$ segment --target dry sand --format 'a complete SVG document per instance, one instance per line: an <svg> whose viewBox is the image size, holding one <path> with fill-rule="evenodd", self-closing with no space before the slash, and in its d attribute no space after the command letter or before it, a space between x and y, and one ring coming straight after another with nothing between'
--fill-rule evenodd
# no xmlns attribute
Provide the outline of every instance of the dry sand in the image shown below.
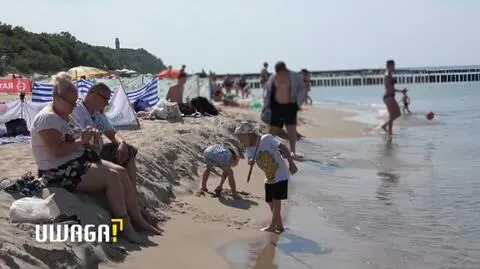
<svg viewBox="0 0 480 269"><path fill-rule="evenodd" d="M137 269L160 268L228 268L228 265L217 252L217 248L225 243L260 235L258 229L269 222L268 210L263 201L263 177L258 168L254 169L251 182L247 184L245 180L248 168L244 161L235 170L238 191L244 191L243 200L236 201L230 199L227 192L222 198L200 197L195 195L203 168L202 151L210 144L217 142L238 146L238 142L232 134L236 122L243 119L258 120L258 112L236 108L229 108L222 111L222 116L192 119L186 117L184 122L170 123L163 121L141 121L141 129L132 131L121 131L122 135L132 144L140 149L137 161L139 171L138 187L141 198L151 207L155 208L158 214L166 219L164 235L152 237L150 246L138 247L122 241L116 245L92 244L36 243L34 239L34 224L12 224L8 218L8 210L15 197L0 191L0 268L128 268ZM329 109L313 108L301 113L299 131L308 137L324 138L329 137L344 138L361 136L368 126L345 119L349 114ZM109 223L110 217L101 197L71 194L61 189L44 189L44 198L52 191L56 192L54 210L78 215L83 223ZM0 146L0 178L17 177L28 170L36 171L29 144L11 144ZM209 180L209 188L213 189L218 182L218 174Z"/></svg>

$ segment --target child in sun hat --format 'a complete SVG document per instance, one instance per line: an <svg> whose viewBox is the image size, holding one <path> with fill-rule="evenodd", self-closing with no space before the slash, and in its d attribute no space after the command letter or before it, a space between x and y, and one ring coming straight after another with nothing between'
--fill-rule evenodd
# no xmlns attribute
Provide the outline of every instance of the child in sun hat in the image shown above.
<svg viewBox="0 0 480 269"><path fill-rule="evenodd" d="M206 168L202 176L202 185L200 191L201 193L208 192L207 186L207 182L209 178L211 171L214 167L218 167L222 169L223 173L222 172L221 180L219 184L215 190L216 195L220 195L224 184L227 178L232 192L232 197L236 199L241 199L236 190L236 188L233 167L237 166L239 161L239 155L235 149L224 145L214 144L209 146L204 150L203 155L206 164Z"/></svg>
<svg viewBox="0 0 480 269"><path fill-rule="evenodd" d="M270 225L262 230L269 232L283 232L284 228L281 213L281 201L288 199L288 182L290 178L290 173L295 174L298 170L288 148L279 142L276 138L269 134L262 135L257 125L250 122L245 121L238 124L235 130L235 134L243 145L246 147L248 160L250 165L257 164L260 169L264 171L266 177L265 182L265 201L269 204L272 214L272 219ZM288 166L284 160L284 156L287 158Z"/></svg>

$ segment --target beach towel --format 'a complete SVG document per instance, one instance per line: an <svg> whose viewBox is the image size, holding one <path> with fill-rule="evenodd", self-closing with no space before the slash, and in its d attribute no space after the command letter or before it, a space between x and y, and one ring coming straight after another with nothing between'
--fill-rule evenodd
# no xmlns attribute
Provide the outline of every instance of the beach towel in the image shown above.
<svg viewBox="0 0 480 269"><path fill-rule="evenodd" d="M19 135L21 136L11 137L0 137L0 145L13 144L23 144L30 143L31 139L31 137L29 136L25 136Z"/></svg>

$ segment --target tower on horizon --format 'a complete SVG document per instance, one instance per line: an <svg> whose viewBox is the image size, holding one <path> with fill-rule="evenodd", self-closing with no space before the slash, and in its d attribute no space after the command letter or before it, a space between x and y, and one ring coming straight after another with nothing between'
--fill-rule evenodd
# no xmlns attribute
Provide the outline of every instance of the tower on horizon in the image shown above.
<svg viewBox="0 0 480 269"><path fill-rule="evenodd" d="M118 37L116 38L115 39L115 46L116 50L120 49L120 42Z"/></svg>

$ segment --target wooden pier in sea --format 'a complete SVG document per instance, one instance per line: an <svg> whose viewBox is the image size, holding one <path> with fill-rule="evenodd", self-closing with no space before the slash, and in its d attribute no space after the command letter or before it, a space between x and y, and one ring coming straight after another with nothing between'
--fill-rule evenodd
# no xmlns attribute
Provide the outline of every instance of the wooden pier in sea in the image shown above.
<svg viewBox="0 0 480 269"><path fill-rule="evenodd" d="M401 68L397 69L394 75L398 84L406 85L411 84L447 83L480 82L480 65L476 66L462 66L440 67L406 68ZM378 85L383 85L383 75L386 69L361 69L357 70L320 71L311 71L311 87L356 87ZM260 73L252 73L250 74L243 74L249 82L252 88L261 88L260 83ZM221 84L226 74L222 75L217 75L217 82ZM234 79L238 79L242 74L229 74Z"/></svg>

